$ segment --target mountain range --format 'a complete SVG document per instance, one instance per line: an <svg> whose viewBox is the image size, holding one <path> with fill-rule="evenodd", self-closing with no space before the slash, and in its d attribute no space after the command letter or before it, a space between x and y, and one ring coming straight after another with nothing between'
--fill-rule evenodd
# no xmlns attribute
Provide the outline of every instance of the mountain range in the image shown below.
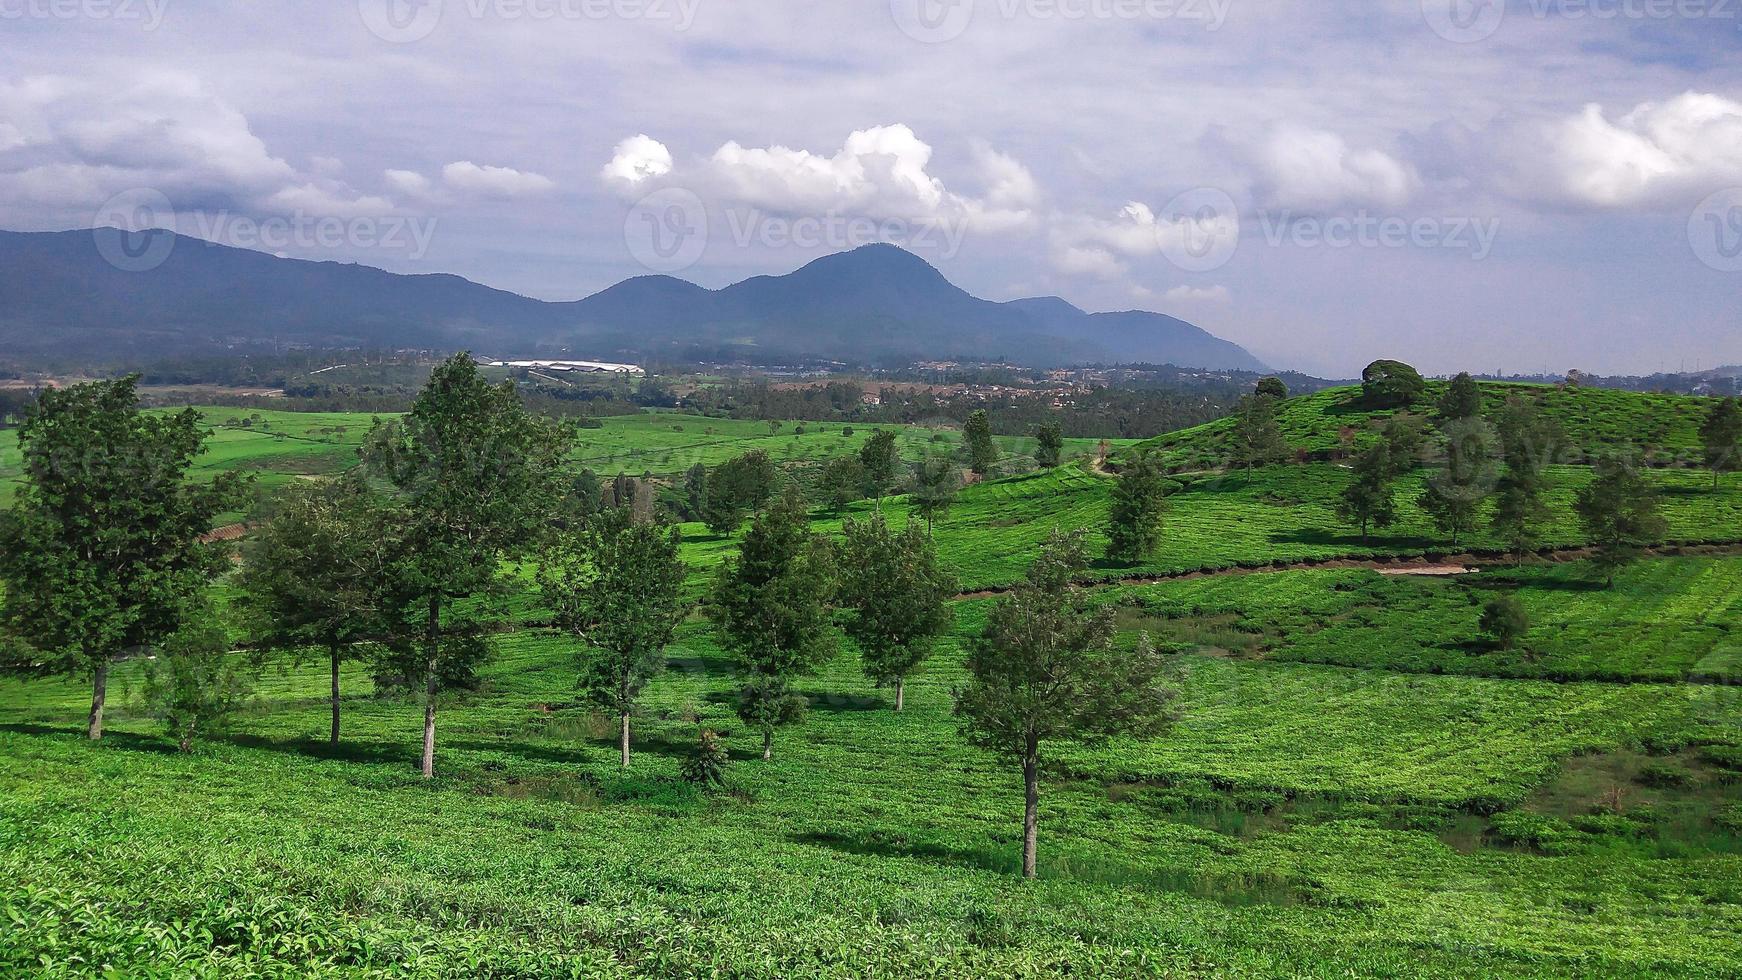
<svg viewBox="0 0 1742 980"><path fill-rule="evenodd" d="M0 232L0 346L23 353L126 357L266 342L335 346L462 348L509 357L558 352L612 359L723 358L770 363L794 359L890 362L948 358L1001 359L1032 366L1143 362L1213 370L1268 370L1254 355L1183 320L1153 312L1088 313L1055 296L996 303L969 295L921 258L893 245L869 245L819 258L786 275L754 277L714 291L671 276L633 277L577 302L545 302L444 274L401 275L357 264L286 258L160 231L131 234L101 229L42 233ZM133 271L107 259L122 240L130 255L151 257L149 270Z"/></svg>

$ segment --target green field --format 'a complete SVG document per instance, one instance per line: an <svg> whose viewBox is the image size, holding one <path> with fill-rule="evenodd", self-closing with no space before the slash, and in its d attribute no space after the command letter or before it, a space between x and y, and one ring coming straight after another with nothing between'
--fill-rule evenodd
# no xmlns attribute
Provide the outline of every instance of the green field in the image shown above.
<svg viewBox="0 0 1742 980"><path fill-rule="evenodd" d="M1594 569L1568 555L1447 578L1381 576L1360 561L1498 551L1485 533L1452 549L1413 504L1421 473L1400 481L1401 522L1364 542L1330 510L1349 473L1334 461L1180 476L1160 552L1140 565L1094 564L1095 599L1116 607L1122 645L1146 631L1169 656L1180 717L1162 736L1058 747L1043 782L1039 881L1019 879L1021 774L964 742L949 711L965 648L996 597L961 598L953 631L908 689L905 712L863 677L851 645L801 689L811 704L804 722L780 730L772 763L732 710L732 665L701 613L686 622L637 715L635 763L619 771L612 723L579 700L572 642L536 627L538 603L524 591L478 690L443 696L436 780L416 773L421 704L376 692L362 668L346 668L344 746L326 749L325 667L272 657L234 730L181 756L139 705L139 664L117 667L105 740L82 738L90 687L80 680L0 680L0 976L847 976L1716 977L1742 974L1742 559L1742 482L1677 468L1654 469L1671 538L1689 553L1642 559L1604 590ZM934 530L941 556L968 591L1014 582L1052 529L1086 528L1097 555L1112 481L1081 464L970 486ZM781 426L646 413L583 431L578 460L601 471L670 473L760 447L788 463L818 460L856 446L871 427ZM216 431L200 470L253 469L269 485L351 464L366 418L267 414L244 430L211 411ZM1568 429L1585 417L1587 446L1624 420L1660 416L1657 397L1540 388ZM733 754L726 793L701 794L678 778L678 764L703 726L725 733ZM1518 649L1496 650L1475 626L1483 602L1515 595L1532 621ZM1583 544L1570 504L1588 469L1554 467L1550 547ZM737 542L684 527L694 594ZM1291 433L1339 432L1336 397L1288 402ZM877 505L812 512L820 532ZM905 456L936 449L930 430L904 429ZM1220 423L1169 438L1174 447L1209 445ZM1678 408L1662 443L1682 452L1689 437ZM908 520L906 500L890 498L884 512Z"/></svg>

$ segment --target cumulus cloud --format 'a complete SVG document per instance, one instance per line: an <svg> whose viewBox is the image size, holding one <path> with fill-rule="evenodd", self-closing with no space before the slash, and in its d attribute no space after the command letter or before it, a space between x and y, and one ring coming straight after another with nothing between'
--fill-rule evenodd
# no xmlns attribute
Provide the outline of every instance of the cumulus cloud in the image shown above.
<svg viewBox="0 0 1742 980"><path fill-rule="evenodd" d="M614 155L601 171L601 177L608 181L617 181L629 185L635 185L649 179L664 176L673 170L673 157L665 145L642 133L620 141L615 148Z"/></svg>
<svg viewBox="0 0 1742 980"><path fill-rule="evenodd" d="M840 214L885 219L958 222L982 230L1002 230L1030 223L1039 189L1031 173L1017 160L984 146L975 147L975 164L986 190L979 196L953 191L929 171L935 150L905 125L897 124L852 131L840 148L826 154L777 144L758 148L729 140L705 158L678 167L667 147L644 134L623 140L600 174L608 185L642 194L658 183L678 183L722 203L747 205L782 214Z"/></svg>
<svg viewBox="0 0 1742 980"><path fill-rule="evenodd" d="M1128 260L1162 255L1189 269L1192 257L1205 255L1205 249L1237 242L1239 234L1239 217L1231 198L1212 192L1187 192L1169 202L1160 213L1143 202L1128 202L1109 220L1083 215L1053 215L1049 232L1052 264L1058 271L1104 279L1119 279L1129 273Z"/></svg>
<svg viewBox="0 0 1742 980"><path fill-rule="evenodd" d="M306 174L268 150L241 112L209 91L197 76L177 71L147 71L129 77L124 84L95 77L33 76L0 86L0 150L11 151L0 162L0 198L53 211L90 210L113 195L145 188L161 193L180 211L226 209L273 214L300 209L335 215L373 214L391 206L383 198L360 195L336 178L343 165L337 158L315 155Z"/></svg>
<svg viewBox="0 0 1742 980"><path fill-rule="evenodd" d="M555 187L554 181L542 175L501 166L479 165L469 161L458 161L444 166L442 173L443 181L449 187L459 191L498 197L512 197L547 192Z"/></svg>
<svg viewBox="0 0 1742 980"><path fill-rule="evenodd" d="M1526 176L1525 186L1565 196L1573 202L1600 208L1651 206L1690 192L1742 181L1742 103L1712 94L1688 92L1663 102L1646 102L1611 121L1599 104L1587 104L1580 113L1549 125L1546 156L1537 156L1540 168L1530 168L1531 150L1544 146L1514 145L1512 159Z"/></svg>
<svg viewBox="0 0 1742 980"><path fill-rule="evenodd" d="M1420 177L1409 164L1379 149L1353 147L1338 133L1292 124L1272 126L1255 144L1232 146L1236 156L1242 157L1252 172L1253 190L1262 206L1273 209L1304 210L1319 212L1352 207L1378 207L1396 208L1408 202L1420 185Z"/></svg>
<svg viewBox="0 0 1742 980"><path fill-rule="evenodd" d="M386 169L383 174L384 181L394 190L405 195L422 197L431 191L431 181L423 175L413 171L398 169Z"/></svg>

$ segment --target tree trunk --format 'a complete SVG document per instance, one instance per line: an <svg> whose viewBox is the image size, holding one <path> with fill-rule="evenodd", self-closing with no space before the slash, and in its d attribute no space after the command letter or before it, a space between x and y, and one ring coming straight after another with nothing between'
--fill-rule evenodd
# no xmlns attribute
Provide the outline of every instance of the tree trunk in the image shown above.
<svg viewBox="0 0 1742 980"><path fill-rule="evenodd" d="M1031 741L1023 760L1023 769L1025 784L1025 805L1023 851L1023 876L1026 880L1035 878L1038 829L1038 758L1037 749Z"/></svg>
<svg viewBox="0 0 1742 980"><path fill-rule="evenodd" d="M905 679L899 676L896 681L896 697L895 710L898 712L902 711L904 706L904 687Z"/></svg>
<svg viewBox="0 0 1742 980"><path fill-rule="evenodd" d="M438 689L438 661L440 618L440 598L432 598L430 602L426 638L427 646L426 701L424 723L423 748L421 770L425 779L433 778L435 735L436 700Z"/></svg>
<svg viewBox="0 0 1742 980"><path fill-rule="evenodd" d="M340 674L341 656L339 647L335 646L330 649L330 690L331 712L330 745L334 749L338 748L340 735Z"/></svg>
<svg viewBox="0 0 1742 980"><path fill-rule="evenodd" d="M763 732L763 757L764 761L768 761L772 759L772 730L766 729Z"/></svg>
<svg viewBox="0 0 1742 980"><path fill-rule="evenodd" d="M96 665L93 675L93 697L88 722L88 739L93 740L100 740L102 735L104 710L109 662L105 660Z"/></svg>
<svg viewBox="0 0 1742 980"><path fill-rule="evenodd" d="M627 769L630 764L630 714L627 710L621 714L621 767Z"/></svg>

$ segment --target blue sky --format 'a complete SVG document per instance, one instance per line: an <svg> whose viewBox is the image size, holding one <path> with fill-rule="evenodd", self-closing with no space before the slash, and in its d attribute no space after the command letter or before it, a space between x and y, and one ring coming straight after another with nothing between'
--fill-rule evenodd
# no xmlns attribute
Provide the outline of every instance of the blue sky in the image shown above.
<svg viewBox="0 0 1742 980"><path fill-rule="evenodd" d="M1428 369L1649 371L1742 362L1742 0L1391 0L1361 3L1245 0L467 0L211 3L188 0L0 0L0 227L79 228L124 216L303 257L363 262L402 272L448 272L547 299L576 298L632 275L666 271L709 286L794 268L819 255L877 239L906 244L967 289L996 300L1053 292L1089 309L1153 308L1195 321L1283 366L1345 376L1376 355L1403 357ZM384 234L390 222L413 222L420 235Z"/></svg>

